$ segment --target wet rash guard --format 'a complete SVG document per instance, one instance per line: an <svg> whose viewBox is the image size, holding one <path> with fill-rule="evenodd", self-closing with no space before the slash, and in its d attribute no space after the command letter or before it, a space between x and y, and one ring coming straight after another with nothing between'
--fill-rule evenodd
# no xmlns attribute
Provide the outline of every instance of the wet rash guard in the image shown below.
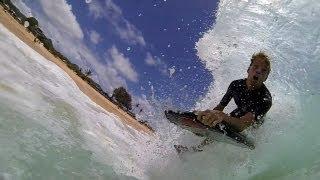
<svg viewBox="0 0 320 180"><path fill-rule="evenodd" d="M220 103L221 106L227 106L231 99L233 98L237 107L237 108L230 113L230 116L234 117L239 118L243 116L248 112L252 112L253 113L255 117L256 123L262 123L263 121L261 118L267 113L270 108L272 104L272 99L271 95L269 91L264 84L258 89L252 90L248 90L246 84L246 79L240 79L234 81L230 84L226 93L223 97Z"/></svg>

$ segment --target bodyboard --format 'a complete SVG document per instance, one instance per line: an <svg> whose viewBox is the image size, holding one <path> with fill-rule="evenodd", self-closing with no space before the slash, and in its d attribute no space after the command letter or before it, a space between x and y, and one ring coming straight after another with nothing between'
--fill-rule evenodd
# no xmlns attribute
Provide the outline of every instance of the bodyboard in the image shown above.
<svg viewBox="0 0 320 180"><path fill-rule="evenodd" d="M219 123L214 127L210 127L203 124L199 121L198 122L197 117L194 113L190 112L183 112L165 111L165 115L168 120L172 123L176 124L176 125L193 133L198 136L209 138L210 138L216 141L227 143L246 148L253 149L255 148L254 143L251 141L245 136L235 130L230 126L227 124L223 122Z"/></svg>

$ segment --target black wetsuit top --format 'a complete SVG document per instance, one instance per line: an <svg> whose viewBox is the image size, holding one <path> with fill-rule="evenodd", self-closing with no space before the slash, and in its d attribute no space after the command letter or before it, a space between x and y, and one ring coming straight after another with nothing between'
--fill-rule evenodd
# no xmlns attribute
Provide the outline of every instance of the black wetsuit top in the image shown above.
<svg viewBox="0 0 320 180"><path fill-rule="evenodd" d="M239 118L245 115L246 113L251 112L255 115L255 118L256 122L261 123L263 122L261 118L267 113L270 108L272 104L272 99L271 95L269 91L264 84L258 89L252 90L248 90L246 84L246 79L240 79L232 82L229 86L227 92L222 99L220 103L221 106L227 106L231 99L234 98L234 100L237 106L237 108L230 113L230 116Z"/></svg>

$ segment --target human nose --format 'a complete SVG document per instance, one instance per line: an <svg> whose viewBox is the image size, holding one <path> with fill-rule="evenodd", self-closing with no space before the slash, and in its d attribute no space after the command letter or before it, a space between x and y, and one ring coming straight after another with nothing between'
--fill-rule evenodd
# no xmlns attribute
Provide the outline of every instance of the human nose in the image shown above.
<svg viewBox="0 0 320 180"><path fill-rule="evenodd" d="M257 68L255 72L257 73L255 74L260 74L258 75L262 74L262 69L261 68Z"/></svg>

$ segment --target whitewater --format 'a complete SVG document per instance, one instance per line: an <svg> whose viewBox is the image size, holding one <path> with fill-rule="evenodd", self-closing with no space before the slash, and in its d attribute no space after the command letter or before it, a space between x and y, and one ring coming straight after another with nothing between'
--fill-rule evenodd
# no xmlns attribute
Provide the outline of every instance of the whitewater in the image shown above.
<svg viewBox="0 0 320 180"><path fill-rule="evenodd" d="M316 0L220 0L215 23L199 40L195 46L199 59L212 74L214 78L206 95L199 99L194 109L203 109L212 108L218 103L230 82L233 80L245 77L251 55L256 52L264 51L271 56L272 71L266 83L273 97L273 105L265 118L265 122L261 127L248 129L244 133L256 142L256 150L250 150L219 142L215 142L198 153L190 153L182 158L178 157L173 148L173 144L193 145L199 143L201 139L172 125L164 118L163 111L169 104L160 100L152 99L153 111L143 117L155 128L156 134L152 136L139 132L121 122L115 115L104 110L83 94L69 76L62 70L26 45L0 24L0 170L0 179L216 179L220 180L241 179L320 179L320 144L318 110L320 99L320 2ZM227 111L233 110L234 103Z"/></svg>

